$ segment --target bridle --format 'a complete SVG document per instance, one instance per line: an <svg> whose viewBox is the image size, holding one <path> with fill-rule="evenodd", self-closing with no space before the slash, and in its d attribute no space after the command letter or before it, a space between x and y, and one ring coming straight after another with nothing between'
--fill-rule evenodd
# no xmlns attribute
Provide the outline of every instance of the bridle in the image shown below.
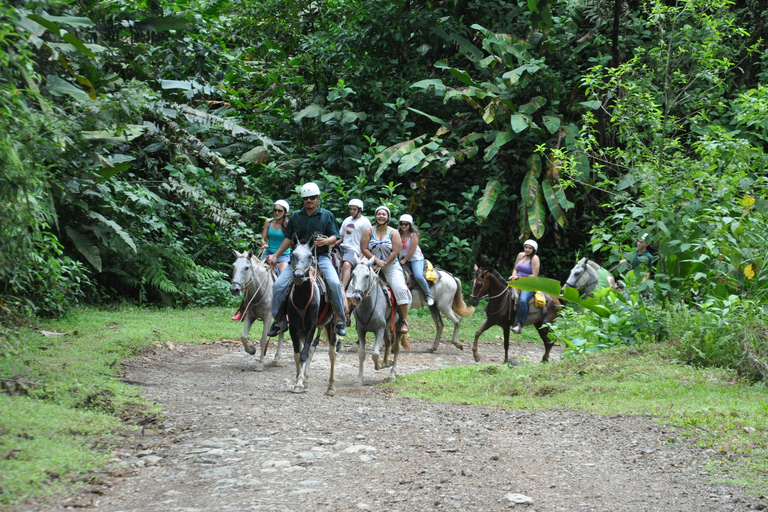
<svg viewBox="0 0 768 512"><path fill-rule="evenodd" d="M248 284L249 285L256 280L253 277L253 271L250 266L248 270L249 277L243 284L233 279L231 283L240 285L244 293L247 291ZM246 306L244 311L248 311L251 306L253 301L256 297L261 289L265 284L269 278L268 274L264 280L260 282L258 287L254 293ZM265 295L253 306L259 306L267 298L267 294L263 294ZM241 256L237 259L243 258L247 258L247 256Z"/></svg>
<svg viewBox="0 0 768 512"><path fill-rule="evenodd" d="M505 286L500 293L492 296L488 297L488 304L486 308L486 313L492 316L497 314L503 311L506 307L507 299L511 297L512 292L510 286ZM501 305L497 311L493 312L488 312L487 308L490 305L491 301L502 296L504 295ZM481 291L487 281L489 272L487 271L482 271L485 275L483 286L481 286ZM469 297L479 299L485 296L485 294L481 295L477 295L471 294ZM488 290L490 291L490 286L488 286ZM472 281L474 282L477 277Z"/></svg>
<svg viewBox="0 0 768 512"><path fill-rule="evenodd" d="M361 290L355 289L352 291L356 293L360 293L363 299L370 297L374 288L378 283L378 278L375 272L368 266L368 273L370 284L364 294ZM375 311L378 300L380 295L378 293L375 298L369 314L367 319L363 322L360 323L364 326L367 326Z"/></svg>
<svg viewBox="0 0 768 512"><path fill-rule="evenodd" d="M584 265L584 269L577 279L575 284L570 284L570 279L563 285L570 287L574 289L576 284L584 273L589 273L590 266L589 265L589 259L585 259ZM590 288L591 285L597 285L599 281L599 276L597 271L595 271L594 278L593 280L588 281L585 287L585 290Z"/></svg>

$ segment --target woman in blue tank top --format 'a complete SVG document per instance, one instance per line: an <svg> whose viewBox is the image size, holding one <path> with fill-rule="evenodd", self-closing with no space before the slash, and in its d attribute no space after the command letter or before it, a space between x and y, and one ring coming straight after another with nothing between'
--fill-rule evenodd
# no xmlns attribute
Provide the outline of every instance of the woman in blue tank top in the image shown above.
<svg viewBox="0 0 768 512"><path fill-rule="evenodd" d="M266 219L263 229L261 248L264 252L261 259L265 259L276 252L285 238L283 230L288 224L288 218L289 206L287 202L283 200L279 200L275 202L273 210L274 217ZM290 248L285 250L277 260L278 273L285 269L290 262Z"/></svg>
<svg viewBox="0 0 768 512"><path fill-rule="evenodd" d="M524 251L519 253L517 257L513 273L509 278L509 281L519 279L520 277L539 276L540 260L537 254L538 245L536 241L528 239L524 243ZM518 312L518 323L512 327L512 331L519 335L528 315L528 302L535 292L531 291L520 291L520 296Z"/></svg>

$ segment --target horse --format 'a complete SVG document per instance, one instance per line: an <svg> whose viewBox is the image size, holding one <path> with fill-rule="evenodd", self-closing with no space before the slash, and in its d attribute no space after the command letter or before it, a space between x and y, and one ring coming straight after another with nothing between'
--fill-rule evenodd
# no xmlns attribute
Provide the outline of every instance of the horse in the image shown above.
<svg viewBox="0 0 768 512"><path fill-rule="evenodd" d="M251 355L255 355L255 347L249 343L248 336L255 319L263 322L262 334L260 340L260 356L257 371L263 370L266 353L269 340L267 334L272 317L271 307L273 286L275 278L264 262L255 257L252 251L240 253L233 249L236 259L234 263L230 291L233 296L237 296L243 292L245 305L244 327L240 339L245 351ZM282 332L278 338L278 344L274 359L268 366L278 366L284 337Z"/></svg>
<svg viewBox="0 0 768 512"><path fill-rule="evenodd" d="M595 262L585 258L581 258L572 269L568 278L563 286L563 290L567 287L574 288L588 297L592 297L594 293L595 288L601 285L601 275L604 276L604 280L611 289L616 290L616 283L614 277L605 269Z"/></svg>
<svg viewBox="0 0 768 512"><path fill-rule="evenodd" d="M391 348L393 355L393 362L386 382L396 381L396 369L401 335L399 331L401 320L396 322L397 308L394 302L394 297L386 292L384 286L372 268L375 263L374 258L368 259L364 257L357 261L350 279L348 296L355 307L354 311L358 341L359 367L358 382L362 387L365 356L366 334L373 331L375 338L372 357L377 371L387 366L387 358ZM379 363L380 348L383 342L385 346L384 366Z"/></svg>
<svg viewBox="0 0 768 512"><path fill-rule="evenodd" d="M463 350L463 345L458 339L461 319L471 315L474 311L474 307L469 308L465 303L463 297L461 282L457 277L442 269L434 268L435 272L441 277L429 285L434 301L434 305L428 306L426 297L414 279L408 279L412 284L410 288L412 299L410 309L418 309L424 307L429 307L430 313L436 327L436 336L432 346L426 349L426 353L432 353L437 351L444 325L441 313L447 317L454 325L452 343L458 350Z"/></svg>
<svg viewBox="0 0 768 512"><path fill-rule="evenodd" d="M287 298L287 311L296 367L296 382L293 389L293 393L302 393L307 386L306 382L309 378L309 368L319 340L314 338L317 327L325 328L329 342L330 370L329 385L325 395L335 396L335 380L334 375L336 355L336 335L329 292L322 293L318 281L313 265L314 261L312 250L315 240L311 238L307 245L294 240L295 246L291 253L290 262L293 274L291 279L292 285ZM326 283L320 281L324 289Z"/></svg>
<svg viewBox="0 0 768 512"><path fill-rule="evenodd" d="M490 295L486 309L487 318L485 322L475 334L473 349L474 362L479 362L478 345L478 338L486 330L495 325L501 326L504 334L505 363L509 364L509 330L517 322L519 294L508 285L506 280L493 268L480 269L475 264L472 285L471 304L476 307L481 297ZM546 294L546 304L542 307L536 307L533 295L529 302L529 312L524 325L534 325L545 347L542 363L548 362L550 350L554 344L549 338L550 328L545 326L556 318L561 307L560 299Z"/></svg>

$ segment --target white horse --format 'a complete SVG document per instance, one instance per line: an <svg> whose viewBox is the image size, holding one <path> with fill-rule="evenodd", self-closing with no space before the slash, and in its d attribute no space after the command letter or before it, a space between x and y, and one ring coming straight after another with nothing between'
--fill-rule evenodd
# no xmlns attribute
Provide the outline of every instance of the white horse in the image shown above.
<svg viewBox="0 0 768 512"><path fill-rule="evenodd" d="M390 296L385 291L384 287L372 267L375 262L373 257L369 260L363 257L353 269L347 295L355 307L354 312L358 337L359 371L357 381L362 386L366 348L366 333L373 332L375 337L372 356L376 371L387 365L387 355L391 347L393 355L393 362L386 382L395 381L400 339L398 315ZM385 356L384 365L380 364L380 350L383 343L385 347Z"/></svg>
<svg viewBox="0 0 768 512"><path fill-rule="evenodd" d="M563 286L563 290L566 286L576 289L588 297L592 297L595 289L600 285L604 286L606 283L611 289L616 290L616 283L614 278L609 271L605 269L595 262L583 257L576 264L571 271L568 278ZM603 282L601 285L601 276Z"/></svg>
<svg viewBox="0 0 768 512"><path fill-rule="evenodd" d="M424 307L429 307L432 318L436 326L436 336L432 346L425 351L431 353L437 351L440 342L444 324L441 313L447 317L454 325L452 344L457 348L463 351L463 345L458 339L461 319L470 315L474 312L475 307L467 307L463 299L461 282L457 277L442 269L434 268L435 272L440 276L437 281L428 283L435 302L433 306L428 306L426 297L414 279L414 285L411 289L412 299L410 309L418 309Z"/></svg>
<svg viewBox="0 0 768 512"><path fill-rule="evenodd" d="M236 259L234 263L230 291L235 296L243 293L246 306L243 331L240 338L246 352L251 355L255 355L255 347L248 342L248 334L255 320L263 321L263 328L260 340L260 355L257 370L262 372L269 339L267 335L272 318L271 308L274 277L264 262L255 257L251 251L240 253L233 249ZM278 344L274 359L268 366L280 366L279 361L283 340L283 332L278 337Z"/></svg>

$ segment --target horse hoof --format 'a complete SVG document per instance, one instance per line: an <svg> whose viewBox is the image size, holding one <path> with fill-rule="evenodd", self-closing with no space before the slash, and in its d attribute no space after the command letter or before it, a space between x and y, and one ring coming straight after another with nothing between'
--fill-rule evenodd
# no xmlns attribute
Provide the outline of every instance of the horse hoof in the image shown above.
<svg viewBox="0 0 768 512"><path fill-rule="evenodd" d="M264 368L262 364L260 363L254 367L254 371L259 372L263 372L264 370Z"/></svg>
<svg viewBox="0 0 768 512"><path fill-rule="evenodd" d="M385 380L385 382L392 382L396 381L396 376L388 376Z"/></svg>
<svg viewBox="0 0 768 512"><path fill-rule="evenodd" d="M475 362L479 362L480 361L480 357L479 354L475 353L473 354L474 360Z"/></svg>
<svg viewBox="0 0 768 512"><path fill-rule="evenodd" d="M335 389L328 389L325 394L328 396L335 396Z"/></svg>
<svg viewBox="0 0 768 512"><path fill-rule="evenodd" d="M430 354L435 352L436 350L435 348L429 347L425 350L425 353L429 353Z"/></svg>
<svg viewBox="0 0 768 512"><path fill-rule="evenodd" d="M456 342L452 344L458 349L462 351L464 350L463 344L459 342Z"/></svg>
<svg viewBox="0 0 768 512"><path fill-rule="evenodd" d="M268 364L269 367L282 367L285 365L280 364L278 360L276 359L275 359Z"/></svg>
<svg viewBox="0 0 768 512"><path fill-rule="evenodd" d="M301 386L295 386L292 391L295 394L300 394L304 392L305 390L305 388Z"/></svg>
<svg viewBox="0 0 768 512"><path fill-rule="evenodd" d="M244 350L250 355L254 355L256 351L254 346L248 344L244 344Z"/></svg>

